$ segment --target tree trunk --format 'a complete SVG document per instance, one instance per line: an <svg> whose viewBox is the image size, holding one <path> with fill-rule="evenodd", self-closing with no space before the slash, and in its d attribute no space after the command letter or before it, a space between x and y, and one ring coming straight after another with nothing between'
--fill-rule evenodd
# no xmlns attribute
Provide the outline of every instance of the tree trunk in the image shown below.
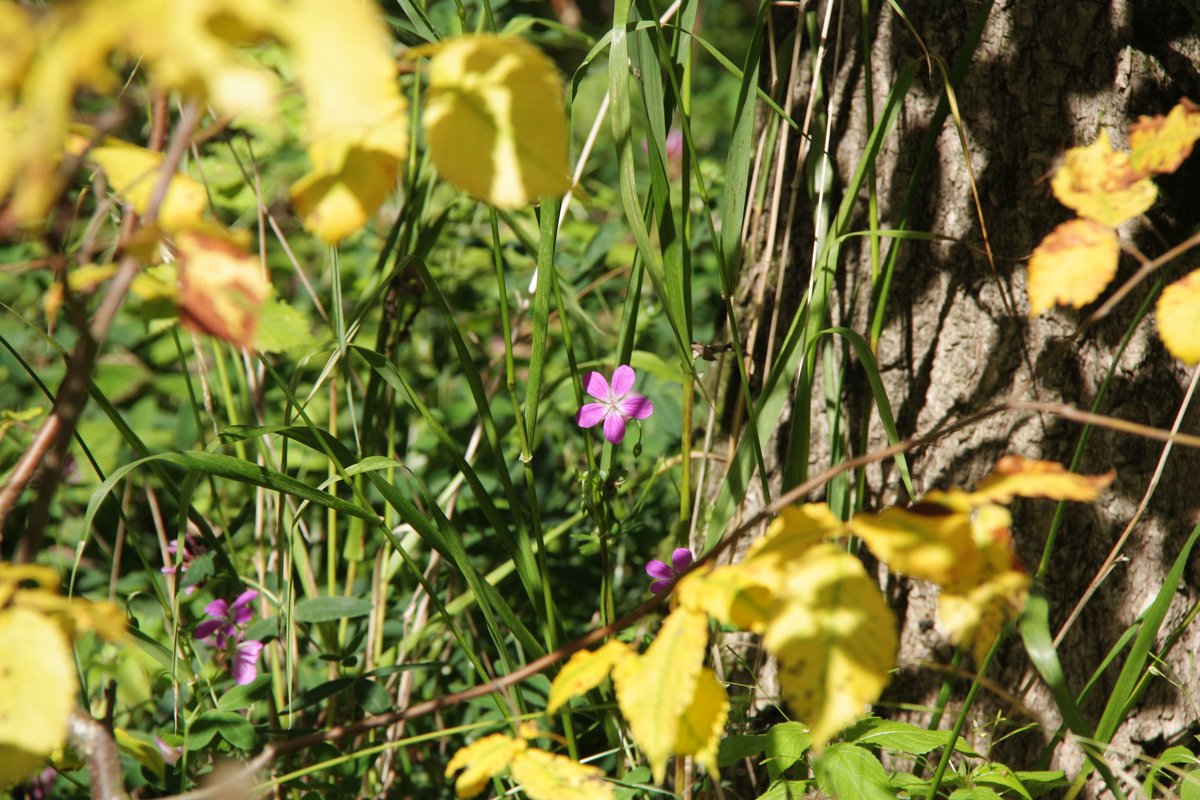
<svg viewBox="0 0 1200 800"><path fill-rule="evenodd" d="M1056 311L1031 319L1025 287L1025 260L1042 237L1072 213L1052 198L1047 178L1065 148L1090 142L1103 129L1119 144L1138 114L1163 114L1184 95L1200 99L1200 42L1184 4L1162 0L1097 2L999 1L905 3L912 31L888 4L872 3L869 19L874 118L879 119L896 74L924 52L914 33L948 70L962 57L968 66L956 94L989 241L982 236L962 142L951 118L930 132L943 83L938 68L921 67L875 165L881 229L899 228L905 195L926 137L935 137L929 162L919 176L907 228L949 238L933 242L882 238L882 256L900 248L877 356L901 437L920 435L1008 399L1069 404L1168 430L1181 413L1181 431L1200 431L1200 414L1184 403L1191 374L1165 353L1148 318L1134 324L1155 283L1146 280L1107 318L1077 337L1076 328L1092 309ZM762 137L754 181L764 201L751 218L738 294L739 330L751 350L754 387L807 291L814 236L812 176L821 172L809 154L810 173L797 173L798 136L779 124ZM1080 692L1123 632L1152 601L1194 523L1200 455L1177 446L1114 568L1083 608L1058 649L1071 691ZM1117 472L1116 482L1098 503L1068 505L1044 575L1053 631L1058 632L1150 490L1163 443L1102 428L1093 431L1082 450L1081 473ZM967 425L910 455L916 490L973 486L1006 452L1070 463L1084 429L1058 415L1009 411ZM1005 642L964 730L977 748L1017 769L1033 769L1062 719L1015 635ZM1193 746L1200 681L1200 625L1186 628L1115 738L1108 754L1119 774L1136 775L1139 760L1174 744ZM834 4L820 76L828 99L817 102L813 121L829 120L833 208L861 157L869 130L858 4ZM935 589L883 575L903 622L900 665L885 702L931 704L947 673L929 666L948 663L953 651L936 625ZM804 119L817 49L806 33L793 69L793 41L808 12L819 32L827 9L821 3L772 9L777 82L764 64L764 89ZM1152 258L1183 239L1200 218L1195 187L1200 167L1189 162L1174 176L1159 180L1161 200L1132 231L1132 241ZM848 239L842 247L828 321L866 334L873 311L869 239ZM841 363L847 439L858 451L867 419L867 450L887 445L862 370L842 342L826 339ZM1023 501L1014 505L1014 537L1021 559L1033 573L1041 560L1056 508L1051 501ZM813 404L809 475L830 464L829 430L819 369ZM891 461L867 469L867 509L902 500ZM1192 563L1157 640L1156 652L1197 600L1200 573ZM1094 727L1124 661L1124 651L1101 676L1081 708ZM781 460L788 438L786 417L765 453L773 494L781 491ZM1056 746L1051 764L1074 774L1083 760L1077 745ZM865 193L856 207L852 231L869 228ZM957 682L943 727L949 725L968 683ZM991 744L1031 721L1039 724L992 749ZM1138 265L1126 255L1116 282L1129 278ZM826 133L815 123L811 150L817 153ZM726 369L726 395L736 399L736 380ZM970 35L982 19L982 34L974 47ZM744 510L762 502L752 491Z"/></svg>

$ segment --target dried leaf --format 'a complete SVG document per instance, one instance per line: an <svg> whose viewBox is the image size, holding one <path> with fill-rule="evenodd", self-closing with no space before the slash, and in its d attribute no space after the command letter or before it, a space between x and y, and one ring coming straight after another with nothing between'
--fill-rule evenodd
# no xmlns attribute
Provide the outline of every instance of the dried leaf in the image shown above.
<svg viewBox="0 0 1200 800"><path fill-rule="evenodd" d="M563 85L557 68L541 51L521 38L481 35L461 37L422 49L417 54L433 54L423 123L429 152L442 177L474 196L501 208L525 206L543 195L563 193L569 186Z"/></svg>
<svg viewBox="0 0 1200 800"><path fill-rule="evenodd" d="M1142 116L1130 128L1131 163L1134 170L1142 175L1173 173L1191 153L1195 142L1200 136L1200 107L1185 98L1165 116Z"/></svg>
<svg viewBox="0 0 1200 800"><path fill-rule="evenodd" d="M1028 265L1028 287L1031 315L1035 316L1056 305L1067 305L1078 308L1092 302L1108 285L1116 274L1120 250L1118 238L1114 230L1089 220L1075 219L1061 224L1045 237L1035 250Z"/></svg>
<svg viewBox="0 0 1200 800"><path fill-rule="evenodd" d="M1052 178L1051 186L1055 197L1066 206L1078 212L1080 216L1114 228L1149 209L1156 199L1157 190L1152 181L1139 175L1132 167L1128 153L1112 149L1106 130L1102 130L1093 145L1068 149L1063 163Z"/></svg>
<svg viewBox="0 0 1200 800"><path fill-rule="evenodd" d="M515 757L526 749L527 743L522 739L514 739L504 734L494 734L482 738L458 750L446 766L445 775L448 778L460 769L464 770L455 783L456 794L459 799L473 797L483 791L490 779L495 775L507 769Z"/></svg>
<svg viewBox="0 0 1200 800"><path fill-rule="evenodd" d="M797 720L809 725L814 748L821 749L833 735L862 716L886 686L895 663L897 640L895 619L876 583L867 573L858 559L834 545L822 544L812 548L801 562L794 565L784 593L779 597L779 608L770 621L763 639L765 647L778 658L781 688Z"/></svg>
<svg viewBox="0 0 1200 800"><path fill-rule="evenodd" d="M1002 457L995 466L992 473L980 482L970 496L975 505L990 503L1008 503L1016 496L1087 502L1093 500L1115 479L1115 471L1093 476L1082 475L1070 472L1058 463L1032 459L1010 454Z"/></svg>
<svg viewBox="0 0 1200 800"><path fill-rule="evenodd" d="M1170 353L1190 366L1200 362L1200 270L1196 270L1174 282L1163 290L1156 307L1156 319L1159 335Z"/></svg>
<svg viewBox="0 0 1200 800"><path fill-rule="evenodd" d="M612 786L604 778L604 772L596 767L581 764L569 758L532 748L515 755L511 766L512 776L532 800L612 800L615 796Z"/></svg>
<svg viewBox="0 0 1200 800"><path fill-rule="evenodd" d="M654 641L643 655L626 657L617 662L613 671L613 678L621 711L629 725L630 733L649 761L656 783L663 780L668 759L675 752L681 717L692 701L704 658L708 637L708 623L705 614L678 607L664 621Z"/></svg>
<svg viewBox="0 0 1200 800"><path fill-rule="evenodd" d="M572 656L565 664L552 683L547 704L547 713L553 714L571 698L584 694L599 685L609 674L615 664L623 658L630 656L632 652L626 644L614 639L593 651L581 651Z"/></svg>
<svg viewBox="0 0 1200 800"><path fill-rule="evenodd" d="M270 294L271 284L263 277L259 259L245 252L227 239L186 231L177 238L179 261L179 305L181 322L196 331L212 335L243 347L252 347L260 307Z"/></svg>

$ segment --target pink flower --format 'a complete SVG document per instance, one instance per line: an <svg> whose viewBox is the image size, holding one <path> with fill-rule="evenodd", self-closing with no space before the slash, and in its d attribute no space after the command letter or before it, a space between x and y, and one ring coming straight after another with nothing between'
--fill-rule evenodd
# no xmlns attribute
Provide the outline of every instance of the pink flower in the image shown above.
<svg viewBox="0 0 1200 800"><path fill-rule="evenodd" d="M220 599L215 600L205 607L205 612L209 617L195 628L194 637L198 639L213 639L210 643L221 651L218 662L230 662L230 671L236 683L243 685L250 683L257 677L257 663L263 648L263 642L247 639L242 628L253 618L253 610L249 604L259 595L256 590L245 590L230 604Z"/></svg>
<svg viewBox="0 0 1200 800"><path fill-rule="evenodd" d="M603 421L604 436L614 444L618 444L624 439L627 419L646 419L652 414L653 406L649 399L631 392L635 379L635 371L627 365L619 365L613 373L611 384L599 373L593 371L587 377L584 388L589 395L601 402L585 404L576 414L576 423L583 428L590 428Z"/></svg>
<svg viewBox="0 0 1200 800"><path fill-rule="evenodd" d="M689 548L678 548L673 551L670 565L660 560L655 559L647 563L645 570L649 576L656 579L649 588L653 593L658 594L668 591L670 587L692 564L693 556Z"/></svg>

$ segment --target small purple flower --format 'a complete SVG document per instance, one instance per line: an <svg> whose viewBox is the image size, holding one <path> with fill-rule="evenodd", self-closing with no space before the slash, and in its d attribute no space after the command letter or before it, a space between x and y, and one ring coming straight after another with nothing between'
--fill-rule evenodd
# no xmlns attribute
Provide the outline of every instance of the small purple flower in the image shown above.
<svg viewBox="0 0 1200 800"><path fill-rule="evenodd" d="M192 561L199 555L203 554L205 550L203 543L198 537L189 534L185 537L181 562L177 569L175 561L179 550L178 540L173 540L168 543L166 548L169 555L169 562L161 568L161 573L172 575L179 573L186 573Z"/></svg>
<svg viewBox="0 0 1200 800"><path fill-rule="evenodd" d="M691 565L694 557L688 548L677 548L672 553L670 565L660 560L655 559L647 563L645 570L649 576L656 579L650 586L651 593L660 594L666 592L670 587Z"/></svg>
<svg viewBox="0 0 1200 800"><path fill-rule="evenodd" d="M682 131L678 128L671 128L666 137L666 153L669 161L678 161L681 159L685 143Z"/></svg>
<svg viewBox="0 0 1200 800"><path fill-rule="evenodd" d="M253 610L249 604L259 595L256 590L245 590L230 604L221 599L215 600L205 607L205 613L210 617L199 624L194 631L194 637L201 640L212 639L211 644L221 651L220 660L230 662L230 671L236 683L243 685L250 683L257 677L257 662L263 648L263 642L245 639L243 628L253 617Z"/></svg>
<svg viewBox="0 0 1200 800"><path fill-rule="evenodd" d="M635 371L627 365L619 365L614 372L611 384L598 372L591 372L587 378L584 387L587 393L601 402L585 404L576 414L576 423L583 428L590 428L603 421L604 436L614 444L618 444L624 439L627 419L646 419L652 414L653 406L649 399L631 392L635 379Z"/></svg>
<svg viewBox="0 0 1200 800"><path fill-rule="evenodd" d="M174 765L178 760L182 754L183 750L182 746L176 747L169 746L160 736L154 736L154 742L162 755L164 762L168 765Z"/></svg>

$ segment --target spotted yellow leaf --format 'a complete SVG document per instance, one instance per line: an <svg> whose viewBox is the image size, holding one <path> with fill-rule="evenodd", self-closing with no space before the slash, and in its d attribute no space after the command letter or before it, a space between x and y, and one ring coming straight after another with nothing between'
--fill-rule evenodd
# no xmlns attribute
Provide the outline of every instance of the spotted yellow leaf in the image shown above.
<svg viewBox="0 0 1200 800"><path fill-rule="evenodd" d="M456 780L455 789L458 798L469 798L481 793L491 778L507 769L517 755L525 750L528 744L522 739L515 739L504 734L494 734L484 737L458 750L444 769L447 779L460 769L464 770Z"/></svg>
<svg viewBox="0 0 1200 800"><path fill-rule="evenodd" d="M1112 148L1106 131L1102 131L1093 144L1068 150L1063 163L1052 178L1051 187L1056 198L1083 217L1110 227L1115 227L1147 210L1155 201L1158 192L1152 181L1137 174L1131 164L1129 154Z"/></svg>
<svg viewBox="0 0 1200 800"><path fill-rule="evenodd" d="M1115 470L1099 475L1082 475L1070 472L1058 463L1026 458L1011 454L1002 457L996 464L991 474L980 482L970 496L975 504L1008 503L1016 496L1087 502L1093 500L1115 479Z"/></svg>
<svg viewBox="0 0 1200 800"><path fill-rule="evenodd" d="M1175 357L1190 365L1200 362L1200 270L1196 270L1174 282L1163 290L1156 307L1156 319L1159 335L1169 352Z"/></svg>
<svg viewBox="0 0 1200 800"><path fill-rule="evenodd" d="M1116 274L1120 250L1118 238L1113 229L1087 219L1075 219L1061 224L1045 237L1035 250L1028 265L1028 289L1031 315L1035 316L1056 305L1066 305L1079 308L1093 301L1108 285Z"/></svg>
<svg viewBox="0 0 1200 800"><path fill-rule="evenodd" d="M979 554L972 537L969 511L954 509L935 502L923 502L905 509L890 508L876 514L857 514L849 523L851 530L865 542L873 554L896 572L944 585L955 582L973 574L979 565Z"/></svg>
<svg viewBox="0 0 1200 800"><path fill-rule="evenodd" d="M547 712L552 714L572 697L578 696L596 687L608 676L614 665L623 658L630 656L632 652L626 644L614 639L593 651L582 651L572 656L565 664L552 683L547 703Z"/></svg>
<svg viewBox="0 0 1200 800"><path fill-rule="evenodd" d="M0 788L23 778L65 743L68 717L75 704L77 687L75 667L67 637L60 626L47 616L25 608L12 608L0 612Z"/></svg>
<svg viewBox="0 0 1200 800"><path fill-rule="evenodd" d="M569 187L563 83L555 65L537 48L521 38L480 35L460 37L420 50L418 54L433 54L423 122L429 153L442 176L471 195L501 208L525 206L543 195L560 194Z"/></svg>
<svg viewBox="0 0 1200 800"><path fill-rule="evenodd" d="M512 761L511 774L531 800L612 800L615 796L612 785L605 781L603 771L590 765L584 765L564 756L553 754L534 748L529 748L515 755Z"/></svg>
<svg viewBox="0 0 1200 800"><path fill-rule="evenodd" d="M395 64L390 52L390 38L374 4L360 1L331 3L326 0L296 0L283 13L288 21L286 37L307 102L307 150L314 169L291 188L293 203L304 218L305 227L330 243L335 243L362 227L393 190L408 147L407 104L398 89Z"/></svg>
<svg viewBox="0 0 1200 800"><path fill-rule="evenodd" d="M717 756L729 709L727 694L711 669L703 668L698 676L693 697L681 719L675 749L676 755L691 755L715 780L718 774Z"/></svg>
<svg viewBox="0 0 1200 800"><path fill-rule="evenodd" d="M104 144L93 148L88 153L88 158L99 166L105 173L112 189L129 203L138 214L147 212L155 188L159 180L163 154L109 137ZM207 196L203 186L197 181L185 175L177 173L171 177L164 197L158 210L157 221L165 230L174 230L197 223L207 207Z"/></svg>
<svg viewBox="0 0 1200 800"><path fill-rule="evenodd" d="M894 667L897 644L896 621L875 581L868 575L859 560L834 544L820 544L811 549L794 568L763 638L764 645L779 660L779 677L782 690L797 720L809 726L814 748L821 749L835 733L864 715L888 683L890 670Z"/></svg>
<svg viewBox="0 0 1200 800"><path fill-rule="evenodd" d="M1143 175L1173 173L1191 153L1195 142L1200 136L1200 107L1185 98L1165 116L1143 116L1130 127L1131 162L1135 171Z"/></svg>
<svg viewBox="0 0 1200 800"><path fill-rule="evenodd" d="M645 755L657 783L664 778L667 761L676 749L681 717L692 701L702 666L708 638L708 621L704 614L681 607L675 609L663 623L655 639L643 655L626 657L617 662L612 673L620 708L629 725L630 733Z"/></svg>
<svg viewBox="0 0 1200 800"><path fill-rule="evenodd" d="M227 239L186 231L177 237L178 250L179 308L181 322L193 330L215 336L243 347L250 347L254 342L259 310L270 294L270 283L263 275L258 258L247 253Z"/></svg>

